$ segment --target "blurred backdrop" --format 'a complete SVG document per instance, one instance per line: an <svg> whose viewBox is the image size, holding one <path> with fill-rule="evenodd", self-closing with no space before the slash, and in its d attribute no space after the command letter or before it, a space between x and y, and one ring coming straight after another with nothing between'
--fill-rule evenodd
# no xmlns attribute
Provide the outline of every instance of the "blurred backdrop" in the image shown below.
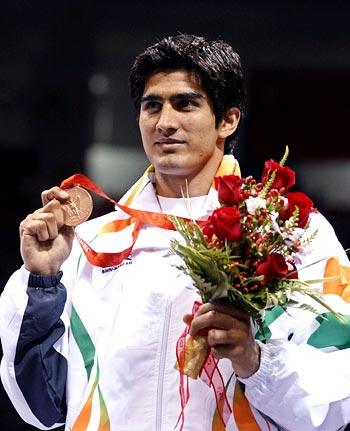
<svg viewBox="0 0 350 431"><path fill-rule="evenodd" d="M0 5L0 120L1 202L0 223L3 236L0 253L0 292L9 275L21 264L19 251L18 224L28 213L40 206L40 193L44 189L60 183L65 178L77 172L86 173L116 199L140 176L148 162L144 158L134 110L129 97L128 74L135 55L156 40L179 31L200 34L212 38L222 38L231 44L241 56L247 81L248 109L236 153L241 163L243 174L259 175L265 159L281 157L287 144L290 148L289 165L297 171L297 189L309 193L317 207L331 222L344 247L350 247L350 155L348 131L350 115L350 3L322 1L210 1L201 0L164 2L156 0L150 2L82 1L27 1L5 0ZM0 384L0 427L2 431L33 429L24 424L13 410ZM94 216L111 209L111 205L96 198Z"/></svg>

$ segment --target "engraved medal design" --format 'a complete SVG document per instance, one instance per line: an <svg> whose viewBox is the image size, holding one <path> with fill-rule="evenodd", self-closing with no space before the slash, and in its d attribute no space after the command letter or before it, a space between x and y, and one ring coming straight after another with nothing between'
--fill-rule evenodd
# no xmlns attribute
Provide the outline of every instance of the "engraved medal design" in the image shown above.
<svg viewBox="0 0 350 431"><path fill-rule="evenodd" d="M61 204L61 206L63 217L63 224L69 226L76 226L81 223L87 220L91 214L93 207L93 203L92 198L88 191L83 188L79 186L75 186L65 190L69 195L69 197L65 203Z"/></svg>

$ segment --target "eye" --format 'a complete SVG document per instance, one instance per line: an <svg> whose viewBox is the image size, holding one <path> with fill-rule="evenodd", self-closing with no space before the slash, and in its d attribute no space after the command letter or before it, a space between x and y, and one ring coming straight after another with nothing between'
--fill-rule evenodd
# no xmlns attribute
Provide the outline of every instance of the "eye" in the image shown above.
<svg viewBox="0 0 350 431"><path fill-rule="evenodd" d="M142 105L142 110L146 111L150 113L156 112L160 110L162 106L160 102L155 100L151 100L144 102Z"/></svg>
<svg viewBox="0 0 350 431"><path fill-rule="evenodd" d="M198 106L198 104L191 98L182 98L184 99L180 99L177 104L179 110L190 110L196 106Z"/></svg>

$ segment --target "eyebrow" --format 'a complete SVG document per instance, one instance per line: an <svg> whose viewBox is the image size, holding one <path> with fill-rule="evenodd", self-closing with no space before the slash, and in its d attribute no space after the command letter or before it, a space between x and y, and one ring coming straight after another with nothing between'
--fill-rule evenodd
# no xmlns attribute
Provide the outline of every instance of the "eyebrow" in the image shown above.
<svg viewBox="0 0 350 431"><path fill-rule="evenodd" d="M176 101L186 99L203 99L206 97L202 94L197 92L185 92L181 93L178 93L170 96L170 101ZM153 94L151 93L141 98L141 104L146 102L149 101L159 101L163 100L163 98L157 94Z"/></svg>

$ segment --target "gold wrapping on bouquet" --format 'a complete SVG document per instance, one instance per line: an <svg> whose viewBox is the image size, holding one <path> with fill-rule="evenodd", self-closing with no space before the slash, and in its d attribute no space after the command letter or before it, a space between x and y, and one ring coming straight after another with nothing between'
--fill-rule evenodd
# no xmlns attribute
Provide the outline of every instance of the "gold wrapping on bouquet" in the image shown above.
<svg viewBox="0 0 350 431"><path fill-rule="evenodd" d="M182 372L186 375L194 379L197 379L202 369L204 362L208 355L209 351L209 347L206 336L198 336L195 338L189 336L186 341L184 350L179 354L179 361L176 362L175 367L178 370Z"/></svg>

